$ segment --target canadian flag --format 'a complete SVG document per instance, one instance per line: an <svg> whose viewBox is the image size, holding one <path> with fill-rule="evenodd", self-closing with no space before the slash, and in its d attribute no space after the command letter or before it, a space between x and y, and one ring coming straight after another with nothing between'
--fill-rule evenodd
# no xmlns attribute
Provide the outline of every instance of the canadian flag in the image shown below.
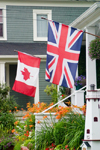
<svg viewBox="0 0 100 150"><path fill-rule="evenodd" d="M18 60L17 73L16 77L12 90L13 90L20 93L30 96L35 97L36 88L38 75L39 74L40 62L41 59L36 57L34 57L28 54L24 53L18 51Z"/></svg>

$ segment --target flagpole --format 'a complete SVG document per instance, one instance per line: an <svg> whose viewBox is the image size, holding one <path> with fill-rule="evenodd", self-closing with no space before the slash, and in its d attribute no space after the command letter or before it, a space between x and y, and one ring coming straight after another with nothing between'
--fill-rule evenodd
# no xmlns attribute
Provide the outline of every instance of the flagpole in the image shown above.
<svg viewBox="0 0 100 150"><path fill-rule="evenodd" d="M37 58L41 58L40 59L42 58L31 54L28 54L27 52L27 54ZM14 52L18 52L18 51L17 49L16 51L15 49ZM24 53L26 52L21 52L20 50L19 52L23 53Z"/></svg>
<svg viewBox="0 0 100 150"><path fill-rule="evenodd" d="M100 36L94 34L84 31L84 33L89 34L96 37L100 38ZM53 20L48 20L47 18L43 17L40 18L48 21L52 21Z"/></svg>
<svg viewBox="0 0 100 150"><path fill-rule="evenodd" d="M86 33L96 37L100 38L100 36L90 33L85 31L84 33Z"/></svg>

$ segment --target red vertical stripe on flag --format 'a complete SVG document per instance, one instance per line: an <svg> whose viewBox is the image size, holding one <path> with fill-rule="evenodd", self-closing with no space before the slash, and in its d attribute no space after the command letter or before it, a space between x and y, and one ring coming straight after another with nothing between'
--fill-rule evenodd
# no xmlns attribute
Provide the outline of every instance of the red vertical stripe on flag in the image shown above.
<svg viewBox="0 0 100 150"><path fill-rule="evenodd" d="M27 95L33 97L35 97L36 87L32 86L30 86L22 82L18 81L15 80L14 85L12 89L13 90L20 93ZM22 92L23 89L23 93Z"/></svg>
<svg viewBox="0 0 100 150"><path fill-rule="evenodd" d="M35 57L34 57L30 55L28 55L24 53L18 51L18 60L21 60L19 61L27 65L33 67L35 67L39 68L40 67L40 60L42 59ZM37 61L38 59L39 61Z"/></svg>

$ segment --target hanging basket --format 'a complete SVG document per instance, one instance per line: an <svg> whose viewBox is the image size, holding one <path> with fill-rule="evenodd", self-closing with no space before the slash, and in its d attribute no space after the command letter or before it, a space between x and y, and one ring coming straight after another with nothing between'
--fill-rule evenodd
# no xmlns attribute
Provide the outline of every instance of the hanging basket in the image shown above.
<svg viewBox="0 0 100 150"><path fill-rule="evenodd" d="M89 55L92 60L96 59L100 59L100 38L96 38L98 39L95 39L90 42L89 49Z"/></svg>

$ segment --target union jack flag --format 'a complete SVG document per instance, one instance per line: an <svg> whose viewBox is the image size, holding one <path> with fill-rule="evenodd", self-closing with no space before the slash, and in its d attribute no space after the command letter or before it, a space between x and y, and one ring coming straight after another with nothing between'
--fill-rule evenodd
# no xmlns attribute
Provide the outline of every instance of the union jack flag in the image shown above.
<svg viewBox="0 0 100 150"><path fill-rule="evenodd" d="M48 35L47 52L46 70L45 75L45 80L52 83L66 87L71 88L73 88L75 79L77 66L79 58L80 51L83 35L83 31L57 22L51 21L49 21L48 24Z"/></svg>

